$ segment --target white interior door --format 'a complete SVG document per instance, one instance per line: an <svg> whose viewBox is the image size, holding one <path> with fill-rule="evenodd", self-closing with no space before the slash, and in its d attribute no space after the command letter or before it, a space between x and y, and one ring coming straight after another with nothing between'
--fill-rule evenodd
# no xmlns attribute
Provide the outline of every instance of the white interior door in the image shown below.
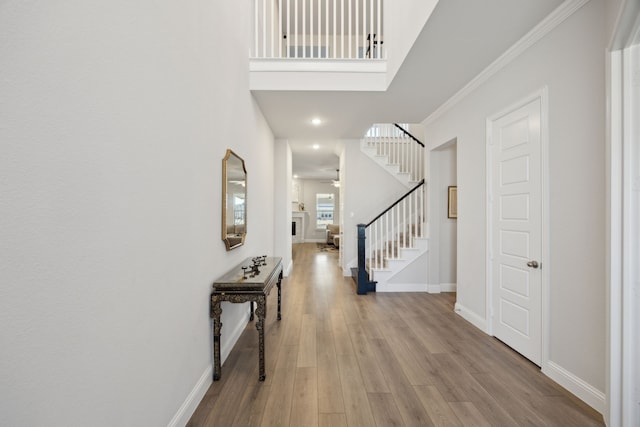
<svg viewBox="0 0 640 427"><path fill-rule="evenodd" d="M494 336L498 338L536 364L541 366L542 346L542 230L541 99L537 98L532 101L488 122L490 190L490 242L489 262L491 286L491 325Z"/></svg>

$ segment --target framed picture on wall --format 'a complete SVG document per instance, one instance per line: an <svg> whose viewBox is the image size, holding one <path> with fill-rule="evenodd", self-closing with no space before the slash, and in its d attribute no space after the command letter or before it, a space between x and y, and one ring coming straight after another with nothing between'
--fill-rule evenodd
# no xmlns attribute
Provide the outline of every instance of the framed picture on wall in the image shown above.
<svg viewBox="0 0 640 427"><path fill-rule="evenodd" d="M457 186L449 186L448 189L448 218L457 218Z"/></svg>

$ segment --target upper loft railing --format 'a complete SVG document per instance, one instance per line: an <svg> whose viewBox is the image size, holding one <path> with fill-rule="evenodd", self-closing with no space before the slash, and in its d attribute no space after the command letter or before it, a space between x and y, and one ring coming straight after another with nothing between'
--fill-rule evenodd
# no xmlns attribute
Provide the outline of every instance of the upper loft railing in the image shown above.
<svg viewBox="0 0 640 427"><path fill-rule="evenodd" d="M259 59L289 59L336 60L342 59L357 60L367 60L386 59L383 34L383 0L253 0L254 32L250 58Z"/></svg>

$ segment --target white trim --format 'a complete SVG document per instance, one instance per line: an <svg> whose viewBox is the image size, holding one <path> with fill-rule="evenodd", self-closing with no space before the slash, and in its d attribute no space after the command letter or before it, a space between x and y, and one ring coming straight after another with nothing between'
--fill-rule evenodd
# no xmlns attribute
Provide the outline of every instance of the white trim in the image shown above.
<svg viewBox="0 0 640 427"><path fill-rule="evenodd" d="M607 306L608 310L607 347L607 403L605 422L610 426L637 426L640 418L639 408L630 389L640 390L639 382L633 371L637 368L637 354L633 354L635 323L632 312L638 310L638 302L635 308L630 307L633 285L630 281L629 267L635 264L638 254L634 255L628 239L633 239L633 227L639 227L637 215L632 212L629 205L632 201L632 180L629 174L638 174L637 165L635 171L628 169L635 143L635 150L640 149L638 140L632 142L633 134L628 127L636 123L637 111L632 111L639 106L633 104L632 95L633 82L628 78L634 75L625 62L629 47L640 42L640 2L631 0L622 0L607 54L607 121L608 189L607 234L608 240L607 253L608 281Z"/></svg>
<svg viewBox="0 0 640 427"><path fill-rule="evenodd" d="M427 287L427 292L430 293L434 294L441 293L441 285L439 284L428 284Z"/></svg>
<svg viewBox="0 0 640 427"><path fill-rule="evenodd" d="M440 284L428 284L427 287L427 292L430 293L453 292L457 292L456 291L457 288L456 283L442 283Z"/></svg>
<svg viewBox="0 0 640 427"><path fill-rule="evenodd" d="M549 149L549 104L548 87L546 86L540 90L541 106L541 180L541 190L542 188L541 201L542 218L541 243L542 256L541 265L542 285L541 308L541 326L542 338L541 359L542 367L550 360L550 347L551 327L550 323L551 315L551 291L550 287L551 279L551 273L553 266L551 262L550 244L551 240L550 204L549 200L550 194L550 173L549 166L550 162Z"/></svg>
<svg viewBox="0 0 640 427"><path fill-rule="evenodd" d="M457 284L455 283L442 283L440 284L441 292L456 292L457 290Z"/></svg>
<svg viewBox="0 0 640 427"><path fill-rule="evenodd" d="M494 75L505 67L541 39L572 15L590 0L566 0L549 15L480 73L466 85L445 102L423 121L423 125L427 125L433 122L452 108L467 96L487 81Z"/></svg>
<svg viewBox="0 0 640 427"><path fill-rule="evenodd" d="M376 286L376 292L427 292L428 284L406 284L390 283L386 283L382 284L378 283Z"/></svg>
<svg viewBox="0 0 640 427"><path fill-rule="evenodd" d="M640 308L640 275L637 269L637 261L640 256L638 252L638 240L640 225L640 146L640 127L637 120L640 108L640 49L640 45L634 45L623 50L622 57L623 88L622 93L623 104L622 118L623 124L622 147L623 157L622 169L623 173L622 186L622 332L622 426L637 426L640 422L640 386L638 360L637 337L640 332L637 313ZM634 32L633 40L640 31L640 13L638 13Z"/></svg>
<svg viewBox="0 0 640 427"><path fill-rule="evenodd" d="M609 179L607 203L609 208L607 218L608 235L609 239L607 247L608 286L607 301L608 314L607 347L607 412L605 420L609 426L618 426L622 424L622 314L622 172L622 103L621 99L622 91L622 51L613 51L608 57L609 64L608 69L609 74L608 101L610 112L608 118L608 151Z"/></svg>
<svg viewBox="0 0 640 427"><path fill-rule="evenodd" d="M293 58L251 58L249 62L249 72L327 72L350 73L386 73L387 69L387 61L378 59L357 60L351 59L321 59L321 60Z"/></svg>
<svg viewBox="0 0 640 427"><path fill-rule="evenodd" d="M283 275L284 277L288 277L290 274L292 270L293 266L293 262L294 261L290 260L289 264L285 267Z"/></svg>
<svg viewBox="0 0 640 427"><path fill-rule="evenodd" d="M492 318L493 308L492 301L493 295L492 284L492 267L491 256L493 228L492 219L492 185L490 172L492 167L491 156L491 144L492 138L491 123L501 117L526 105L535 100L540 98L540 145L541 175L541 247L542 251L541 258L541 344L541 366L544 367L549 358L550 322L550 266L550 231L549 184L549 146L548 87L546 86L485 119L486 121L486 192L487 196L486 211L486 257L485 261L486 269L485 301L487 317L487 333L493 337L493 327Z"/></svg>
<svg viewBox="0 0 640 427"><path fill-rule="evenodd" d="M458 302L456 302L454 306L454 312L456 313L476 327L482 331L488 334L487 327L488 322L486 318L483 318L474 312L470 310Z"/></svg>
<svg viewBox="0 0 640 427"><path fill-rule="evenodd" d="M212 383L212 365L209 364L185 400L167 426L172 427L185 426L195 411L208 389Z"/></svg>
<svg viewBox="0 0 640 427"><path fill-rule="evenodd" d="M570 392L582 400L594 409L602 414L605 408L605 394L599 390L554 362L548 361L542 371L547 376L565 388Z"/></svg>

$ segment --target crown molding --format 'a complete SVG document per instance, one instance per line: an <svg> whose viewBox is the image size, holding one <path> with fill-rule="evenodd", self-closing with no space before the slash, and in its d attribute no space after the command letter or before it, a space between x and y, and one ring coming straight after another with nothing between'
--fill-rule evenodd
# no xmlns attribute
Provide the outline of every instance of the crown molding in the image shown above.
<svg viewBox="0 0 640 427"><path fill-rule="evenodd" d="M566 0L549 15L481 72L461 89L439 107L423 121L424 126L430 124L452 108L468 95L487 81L494 75L509 64L528 49L576 12L591 0Z"/></svg>

